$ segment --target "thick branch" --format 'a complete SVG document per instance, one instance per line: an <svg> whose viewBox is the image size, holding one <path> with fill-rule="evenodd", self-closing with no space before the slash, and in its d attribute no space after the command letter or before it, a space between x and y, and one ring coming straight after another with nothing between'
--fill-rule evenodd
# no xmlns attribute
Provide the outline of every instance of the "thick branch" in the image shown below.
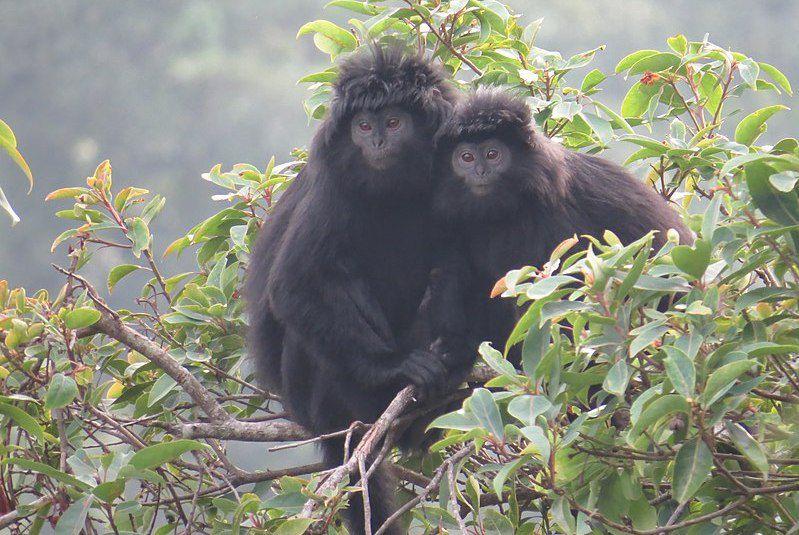
<svg viewBox="0 0 799 535"><path fill-rule="evenodd" d="M224 440L234 440L254 442L275 442L301 440L312 438L311 434L298 424L288 421L246 422L230 419L226 421L209 423L191 423L181 426L181 432L184 438L196 439L201 438L214 438Z"/></svg>
<svg viewBox="0 0 799 535"><path fill-rule="evenodd" d="M334 489L349 475L358 470L359 463L367 461L376 450L380 442L394 422L414 401L415 387L409 386L401 390L387 408L361 440L349 460L345 463L331 472L326 481L316 490L316 494L323 495ZM311 499L306 502L299 516L301 518L310 518L318 503L315 499Z"/></svg>

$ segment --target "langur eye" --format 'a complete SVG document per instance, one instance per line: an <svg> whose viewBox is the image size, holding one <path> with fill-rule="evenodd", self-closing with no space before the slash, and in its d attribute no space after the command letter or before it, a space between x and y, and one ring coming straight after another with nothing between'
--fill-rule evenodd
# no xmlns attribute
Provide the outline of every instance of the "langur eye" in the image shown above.
<svg viewBox="0 0 799 535"><path fill-rule="evenodd" d="M400 124L400 120L395 117L394 117L387 119L386 126L391 129L395 129L398 128Z"/></svg>
<svg viewBox="0 0 799 535"><path fill-rule="evenodd" d="M372 130L372 126L366 121L360 121L358 125L361 131L365 131L364 132Z"/></svg>
<svg viewBox="0 0 799 535"><path fill-rule="evenodd" d="M497 159L499 156L499 151L495 149L491 149L487 151L486 155L486 159L491 160Z"/></svg>
<svg viewBox="0 0 799 535"><path fill-rule="evenodd" d="M470 163L474 161L475 157L473 153L467 151L467 152L462 153L460 157L465 162Z"/></svg>

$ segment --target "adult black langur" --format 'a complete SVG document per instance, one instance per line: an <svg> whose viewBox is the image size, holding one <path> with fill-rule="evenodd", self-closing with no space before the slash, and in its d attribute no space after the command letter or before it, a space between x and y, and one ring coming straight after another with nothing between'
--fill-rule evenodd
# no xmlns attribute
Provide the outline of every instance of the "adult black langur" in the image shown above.
<svg viewBox="0 0 799 535"><path fill-rule="evenodd" d="M479 89L459 103L438 144L436 170L439 182L434 198L434 210L450 226L453 236L449 256L434 288L432 318L451 351L461 351L487 339L502 348L519 317L519 309L512 300L490 299L489 294L495 282L512 269L528 265L542 267L557 244L574 235L600 236L609 229L624 243L629 243L656 229L653 246L658 249L666 243L668 229L676 229L682 243L690 243L693 237L667 201L618 165L597 156L570 151L535 131L528 106L522 99L497 90Z"/></svg>
<svg viewBox="0 0 799 535"><path fill-rule="evenodd" d="M316 434L346 429L353 421L374 422L401 388L413 384L422 398L430 395L447 383L448 371L444 357L416 347L411 328L427 286L437 244L431 214L433 138L451 111L456 94L444 71L419 55L406 55L396 48L373 47L342 62L328 114L311 142L308 163L284 197L258 240L248 277L247 293L250 323L249 349L268 385L279 390L284 406L295 420ZM375 530L392 513L393 482L381 468L369 480L372 525ZM344 439L327 441L321 445L325 462L332 467L343 462ZM352 533L364 532L363 502L356 497L348 508L347 521Z"/></svg>

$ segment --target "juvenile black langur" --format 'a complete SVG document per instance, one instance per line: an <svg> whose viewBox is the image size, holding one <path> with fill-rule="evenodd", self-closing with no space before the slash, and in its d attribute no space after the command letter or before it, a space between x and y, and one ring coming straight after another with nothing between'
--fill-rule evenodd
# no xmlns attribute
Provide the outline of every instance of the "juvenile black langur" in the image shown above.
<svg viewBox="0 0 799 535"><path fill-rule="evenodd" d="M675 212L662 197L617 165L600 157L570 151L534 131L529 110L524 101L497 90L479 90L459 104L438 146L436 169L440 182L434 197L434 209L449 225L454 238L446 268L439 277L438 289L433 300L439 330L451 344L464 344L466 332L473 351L475 342L490 340L497 347L503 347L518 318L518 308L509 300L488 299L495 282L510 270L527 265L542 267L557 244L574 235L602 236L606 229L615 233L623 243L629 243L656 229L654 246L659 249L665 242L668 229L676 229L683 243L691 243L692 237Z"/></svg>
<svg viewBox="0 0 799 535"><path fill-rule="evenodd" d="M346 429L353 421L374 422L401 388L413 384L422 398L433 394L446 384L448 372L444 357L418 348L409 332L426 289L437 244L431 215L433 137L449 114L456 95L443 71L420 56L405 55L396 49L376 48L356 55L342 63L328 114L311 143L308 164L286 193L261 235L249 270L247 290L250 322L250 350L267 382L278 391L292 418L316 434ZM393 485L382 469L369 479L373 531L392 513ZM343 439L327 441L322 445L325 462L331 467L342 463L344 449ZM351 533L363 533L362 501L355 496L347 514Z"/></svg>

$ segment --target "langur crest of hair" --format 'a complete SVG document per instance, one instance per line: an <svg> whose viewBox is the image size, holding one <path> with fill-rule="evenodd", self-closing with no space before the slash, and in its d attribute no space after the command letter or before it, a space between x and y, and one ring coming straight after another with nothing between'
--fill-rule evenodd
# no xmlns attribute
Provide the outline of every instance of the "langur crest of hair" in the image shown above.
<svg viewBox="0 0 799 535"><path fill-rule="evenodd" d="M320 135L317 139L323 147L329 145L332 139L354 114L363 110L377 110L391 106L398 106L410 111L422 113L430 122L435 130L450 116L453 102L457 99L457 93L446 71L417 51L412 52L399 45L384 45L374 43L354 53L340 64L338 80L333 84L333 95L327 116L320 130Z"/></svg>
<svg viewBox="0 0 799 535"><path fill-rule="evenodd" d="M455 107L454 119L446 130L445 136L451 140L499 138L510 142L514 144L519 143L534 147L536 134L534 130L531 114L529 108L523 99L499 88L479 88Z"/></svg>

